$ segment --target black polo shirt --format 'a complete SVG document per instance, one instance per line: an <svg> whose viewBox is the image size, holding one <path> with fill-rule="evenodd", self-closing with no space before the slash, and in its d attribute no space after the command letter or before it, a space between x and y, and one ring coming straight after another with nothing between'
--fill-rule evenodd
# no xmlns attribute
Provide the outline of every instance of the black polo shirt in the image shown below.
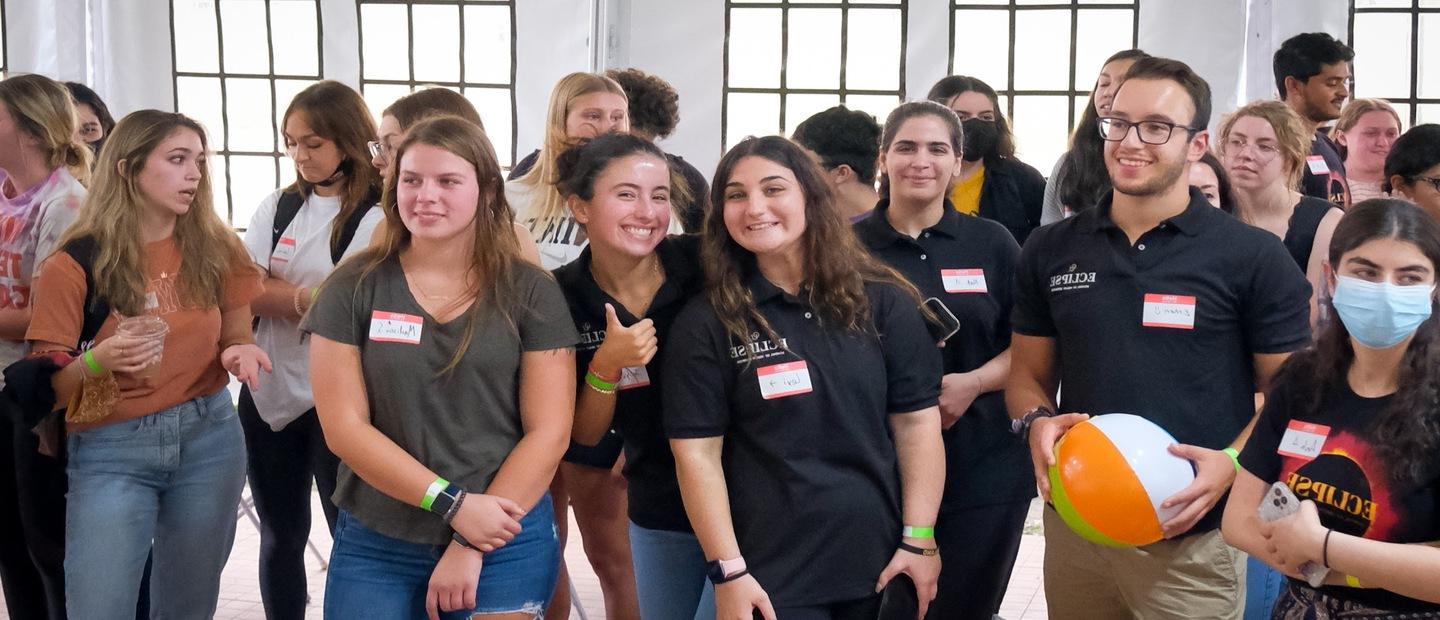
<svg viewBox="0 0 1440 620"><path fill-rule="evenodd" d="M1254 354L1292 352L1309 342L1309 284L1278 238L1210 206L1193 187L1186 210L1142 235L1134 245L1110 218L1111 196L1106 196L1096 208L1037 230L1022 249L1012 324L1016 334L1055 338L1061 385L1061 410L1099 414L1122 412L1143 416L1169 431L1179 442L1218 450L1230 444L1254 415ZM1218 525L1220 510L1213 510L1192 531L1201 533Z"/></svg>
<svg viewBox="0 0 1440 620"><path fill-rule="evenodd" d="M626 461L623 472L628 483L628 515L634 523L644 528L677 531L692 531L677 486L674 458L662 428L660 385L663 371L658 356L641 371L626 369L617 395L612 426L623 438ZM644 317L636 317L596 284L590 269L592 253L588 245L577 259L555 271L581 339L576 349L577 380L581 383L591 361L604 339L606 325L605 304L612 304L621 323L629 326L647 317L653 320L661 351L666 347L672 324L686 303L704 284L698 256L698 237L688 236L668 236L655 248L665 272L665 280L655 295Z"/></svg>
<svg viewBox="0 0 1440 620"><path fill-rule="evenodd" d="M919 411L937 405L941 361L914 301L892 284L870 284L864 289L871 305L874 332L861 334L826 325L803 299L783 292L755 272L746 280L751 296L782 342L754 331L748 343L734 343L706 297L698 297L683 311L662 351L667 380L663 393L666 434L673 439L724 437L722 460L734 527L746 564L777 606L813 605L868 597L896 548L902 524L897 454L888 423L889 415Z"/></svg>
<svg viewBox="0 0 1440 620"><path fill-rule="evenodd" d="M980 367L1010 347L1010 319L1015 271L1020 249L1007 229L996 221L957 213L947 199L941 220L914 239L895 230L887 219L888 201L880 200L871 216L853 225L857 235L875 256L901 272L926 297L938 297L959 320L960 328L941 351L944 374L970 372ZM960 420L944 432L947 460L946 485L942 508L952 509L1028 500L1035 496L1035 484L1027 444L1009 431L1010 419L1005 407L1003 390L980 395Z"/></svg>

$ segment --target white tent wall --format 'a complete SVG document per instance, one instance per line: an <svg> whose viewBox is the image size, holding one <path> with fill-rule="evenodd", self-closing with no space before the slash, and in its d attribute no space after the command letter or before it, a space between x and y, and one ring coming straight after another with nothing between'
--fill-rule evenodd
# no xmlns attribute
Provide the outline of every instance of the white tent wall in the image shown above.
<svg viewBox="0 0 1440 620"><path fill-rule="evenodd" d="M723 90L725 2L721 0L521 0L516 3L516 113L518 153L522 156L542 142L549 90L560 77L571 71L635 66L671 81L682 97L682 121L665 146L708 173L721 155L721 103ZM0 0L5 2L10 70L91 82L118 116L147 106L170 110L174 104L169 0ZM1281 40L1301 31L1326 31L1344 40L1348 32L1349 0L1139 0L1139 46L1149 52L1188 61L1211 83L1216 117L1248 100L1275 96L1269 59ZM943 76L949 53L950 2L946 0L908 0L906 29L906 97L921 98L931 83ZM354 0L320 0L325 77L359 86L358 13ZM603 46L592 40L598 23ZM1096 70L1092 67L1078 67L1080 75Z"/></svg>

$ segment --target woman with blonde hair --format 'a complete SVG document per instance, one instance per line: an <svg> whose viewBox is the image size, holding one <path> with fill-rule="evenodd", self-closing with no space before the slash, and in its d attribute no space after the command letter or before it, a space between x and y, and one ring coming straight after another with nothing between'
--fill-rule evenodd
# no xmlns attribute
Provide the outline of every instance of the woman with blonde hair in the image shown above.
<svg viewBox="0 0 1440 620"><path fill-rule="evenodd" d="M238 406L246 439L248 481L260 520L260 594L269 620L304 617L307 598L304 554L311 527L311 481L313 477L328 528L333 532L336 512L331 496L335 489L338 460L325 444L309 387L308 342L299 334L299 323L319 287L340 260L365 248L383 214L377 206L381 188L379 172L370 164L367 143L377 132L362 96L344 84L327 80L311 85L295 96L283 115L281 127L287 154L295 166L296 182L267 196L255 211L244 238L251 260L266 272L265 291L251 303L258 318L255 329L256 341L275 362L274 377L254 390L242 386Z"/></svg>
<svg viewBox="0 0 1440 620"><path fill-rule="evenodd" d="M394 169L385 191L385 238L335 269L301 325L312 336L309 377L327 442L341 461L335 500L340 511L327 581L325 615L334 618L468 618L532 619L543 611L554 586L559 554L548 487L568 440L576 392L553 388L574 382L574 347L578 339L559 286L549 275L520 257L495 152L479 127L456 116L426 119L410 129L395 152Z"/></svg>
<svg viewBox="0 0 1440 620"><path fill-rule="evenodd" d="M37 354L85 350L51 378L56 403L67 403L66 605L71 618L111 618L134 609L147 553L153 548L152 612L156 617L199 618L214 615L222 572L234 539L236 506L244 483L243 433L227 388L227 370L253 389L270 362L251 337L249 302L261 292L261 277L239 240L214 211L204 128L184 115L144 109L124 118L106 143L86 205L57 252L44 262L37 282L35 314L26 336ZM97 306L106 310L93 338L86 337Z"/></svg>
<svg viewBox="0 0 1440 620"><path fill-rule="evenodd" d="M1229 176L1236 201L1234 215L1249 224L1266 230L1281 238L1286 248L1311 283L1312 326L1319 320L1317 299L1323 292L1323 260L1332 234L1343 212L1327 201L1305 196L1297 191L1311 148L1312 135L1301 118L1283 102L1264 100L1243 106L1225 118L1219 127L1219 156Z"/></svg>
<svg viewBox="0 0 1440 620"><path fill-rule="evenodd" d="M589 242L585 226L576 220L556 184L559 179L558 156L579 143L612 132L629 131L628 102L623 88L612 79L600 74L577 72L563 77L551 92L543 147L517 165L505 187L507 199L514 209L517 223L527 228L539 247L542 266L551 271L576 259ZM612 431L595 447L572 443L550 491L555 496L562 549L567 539L566 506L572 506L582 533L587 556L600 581L605 597L608 618L638 618L638 598L628 544L625 483L615 466L621 452L621 439ZM563 565L549 619L560 620L568 616L568 574ZM677 217L671 220L671 232L680 232Z"/></svg>
<svg viewBox="0 0 1440 620"><path fill-rule="evenodd" d="M88 178L91 150L75 141L76 114L66 86L41 75L26 74L0 81L0 228L6 232L0 240L0 256L5 266L0 275L0 368L24 358L28 350L23 338L31 318L32 281L42 260L56 248L60 236L77 215L87 192L80 179ZM0 423L0 462L14 465L0 486L0 548L0 575L4 576L6 603L12 617L63 617L64 466L61 460L38 453L38 438L24 418L11 411L6 402L7 416Z"/></svg>
<svg viewBox="0 0 1440 620"><path fill-rule="evenodd" d="M1384 168L1385 159L1402 132L1402 123L1396 110L1386 100L1358 98L1352 100L1342 111L1332 132L1345 162L1346 178L1351 194L1352 204L1373 198L1386 197L1383 187L1385 179Z"/></svg>

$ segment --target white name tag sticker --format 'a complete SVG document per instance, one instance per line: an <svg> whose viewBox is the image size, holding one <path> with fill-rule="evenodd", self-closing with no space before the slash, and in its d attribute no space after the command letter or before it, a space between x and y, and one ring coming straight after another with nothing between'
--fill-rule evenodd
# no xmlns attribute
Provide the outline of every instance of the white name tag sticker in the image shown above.
<svg viewBox="0 0 1440 620"><path fill-rule="evenodd" d="M987 293L988 291L983 269L941 269L943 288L949 293Z"/></svg>
<svg viewBox="0 0 1440 620"><path fill-rule="evenodd" d="M761 394L764 399L769 400L807 393L813 389L806 362L799 361L777 364L759 368L757 373Z"/></svg>
<svg viewBox="0 0 1440 620"><path fill-rule="evenodd" d="M1330 427L1296 420L1291 420L1277 449L1278 454L1307 460L1311 460L1319 456L1330 431Z"/></svg>
<svg viewBox="0 0 1440 620"><path fill-rule="evenodd" d="M1146 327L1153 327L1194 330L1195 320L1196 298L1192 296L1171 295L1163 294L1145 294L1142 318L1142 325Z"/></svg>
<svg viewBox="0 0 1440 620"><path fill-rule="evenodd" d="M292 237L282 237L276 244L271 256L272 262L287 262L293 258L296 252L296 240Z"/></svg>
<svg viewBox="0 0 1440 620"><path fill-rule="evenodd" d="M1306 163L1309 170L1312 174L1318 175L1329 174L1330 171L1324 157L1320 155L1312 155L1307 157Z"/></svg>
<svg viewBox="0 0 1440 620"><path fill-rule="evenodd" d="M621 368L621 376L616 388L620 390L631 389L650 385L650 378L647 370L645 366L633 366Z"/></svg>
<svg viewBox="0 0 1440 620"><path fill-rule="evenodd" d="M373 341L412 344L419 344L424 320L418 316L377 310L372 312L370 324L369 339Z"/></svg>

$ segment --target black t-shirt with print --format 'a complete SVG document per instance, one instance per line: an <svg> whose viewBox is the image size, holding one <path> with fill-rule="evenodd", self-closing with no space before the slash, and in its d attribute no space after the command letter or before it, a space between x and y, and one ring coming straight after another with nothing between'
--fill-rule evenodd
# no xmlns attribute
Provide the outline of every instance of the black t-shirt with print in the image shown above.
<svg viewBox="0 0 1440 620"><path fill-rule="evenodd" d="M1367 398L1356 395L1346 384L1330 388L1313 414L1309 412L1312 398L1304 381L1282 380L1272 391L1259 420L1240 457L1241 466L1268 484L1283 479L1300 500L1314 500L1323 525L1338 532L1393 543L1419 543L1440 540L1440 468L1433 468L1420 482L1396 483L1390 480L1387 464L1377 454L1368 429L1395 397ZM1327 586L1321 589L1328 595L1380 610L1440 612L1440 606L1383 590Z"/></svg>
<svg viewBox="0 0 1440 620"><path fill-rule="evenodd" d="M1315 134L1310 155L1306 162L1303 177L1299 189L1303 194L1328 201L1342 208L1346 208L1349 202L1349 193L1344 163L1337 146L1323 130L1318 130Z"/></svg>
<svg viewBox="0 0 1440 620"><path fill-rule="evenodd" d="M665 432L672 439L723 437L722 463L736 538L750 571L777 606L819 605L871 596L881 571L895 553L901 530L901 494L896 447L889 426L890 415L916 412L938 405L941 366L939 350L931 339L915 301L892 284L867 284L873 329L866 334L828 325L803 298L786 293L755 272L746 280L751 297L780 340L776 342L757 330L747 343L734 342L706 296L695 298L682 312L663 347L665 382L662 391Z"/></svg>

